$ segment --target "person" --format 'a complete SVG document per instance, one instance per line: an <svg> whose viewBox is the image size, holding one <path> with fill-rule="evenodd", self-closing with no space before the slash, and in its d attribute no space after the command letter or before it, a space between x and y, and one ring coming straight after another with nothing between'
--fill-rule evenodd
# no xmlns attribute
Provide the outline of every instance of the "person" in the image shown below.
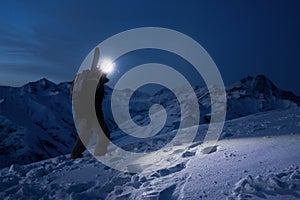
<svg viewBox="0 0 300 200"><path fill-rule="evenodd" d="M79 125L79 135L75 143L71 153L71 159L83 157L83 152L85 151L91 137L93 133L97 132L98 136L94 152L94 156L101 156L105 155L107 151L107 147L109 143L110 133L109 129L105 121L102 106L102 104L105 92L105 88L104 86L109 80L106 73L104 73L97 68L99 57L99 50L97 47L94 52L94 57L91 69L85 70L77 76L78 88L73 88L73 103L75 123ZM92 114L96 112L96 117ZM100 80L97 80L97 77L100 77ZM99 124L102 130L99 130Z"/></svg>

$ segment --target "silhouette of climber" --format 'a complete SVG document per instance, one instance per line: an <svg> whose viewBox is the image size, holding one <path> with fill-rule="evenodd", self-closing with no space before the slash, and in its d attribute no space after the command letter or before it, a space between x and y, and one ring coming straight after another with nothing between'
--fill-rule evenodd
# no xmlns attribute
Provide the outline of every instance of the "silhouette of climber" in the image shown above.
<svg viewBox="0 0 300 200"><path fill-rule="evenodd" d="M94 58L92 64L91 70L84 70L81 74L77 76L78 88L73 88L73 106L75 114L75 123L79 125L79 135L74 146L71 154L71 158L74 159L82 157L82 153L85 151L89 141L93 133L97 133L98 137L94 153L95 156L100 156L104 155L107 151L107 147L109 143L110 132L105 122L102 107L102 103L105 93L104 88L104 84L110 80L105 76L108 75L97 68L99 57L99 50L97 47L94 52ZM99 124L103 132L99 134ZM96 112L96 117L92 114ZM100 77L100 80L97 78Z"/></svg>

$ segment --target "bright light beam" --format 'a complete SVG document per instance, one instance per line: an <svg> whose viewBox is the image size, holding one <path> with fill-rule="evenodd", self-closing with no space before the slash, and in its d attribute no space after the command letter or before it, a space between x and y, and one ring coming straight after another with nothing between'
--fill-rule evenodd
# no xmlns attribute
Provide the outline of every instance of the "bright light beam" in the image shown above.
<svg viewBox="0 0 300 200"><path fill-rule="evenodd" d="M115 65L111 60L107 59L106 59L101 62L99 67L102 72L106 74L107 74L111 73L114 69Z"/></svg>

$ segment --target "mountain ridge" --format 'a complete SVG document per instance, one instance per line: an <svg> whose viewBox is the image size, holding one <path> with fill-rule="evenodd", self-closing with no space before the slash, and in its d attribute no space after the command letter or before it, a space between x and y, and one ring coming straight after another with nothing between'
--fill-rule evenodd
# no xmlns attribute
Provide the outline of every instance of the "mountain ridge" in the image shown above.
<svg viewBox="0 0 300 200"><path fill-rule="evenodd" d="M0 141L1 151L0 157L3 162L1 167L7 166L14 163L24 164L53 157L70 152L76 138L76 131L73 120L72 112L70 91L72 82L63 82L56 84L44 78L37 81L28 83L20 87L16 87L0 86L0 138L4 138ZM261 112L299 107L300 97L288 91L281 90L265 76L259 75L255 77L247 77L226 88L227 96L227 120L233 119ZM163 134L171 131L177 128L180 123L180 108L172 92L163 89L151 97L138 91L131 97L130 113L134 122L140 125L144 125L149 123L148 111L153 103L161 103L168 110L171 117L166 123L167 126L158 134ZM208 123L210 119L210 114L211 106L209 94L207 88L195 86L194 90L198 99L201 113L200 120L201 123ZM104 110L107 121L110 128L113 133L112 137L117 138L125 135L123 134L115 134L116 132L120 133L118 127L114 122L110 107L110 97L113 89L106 86L106 96L103 103ZM128 95L128 91L124 91L124 95Z"/></svg>

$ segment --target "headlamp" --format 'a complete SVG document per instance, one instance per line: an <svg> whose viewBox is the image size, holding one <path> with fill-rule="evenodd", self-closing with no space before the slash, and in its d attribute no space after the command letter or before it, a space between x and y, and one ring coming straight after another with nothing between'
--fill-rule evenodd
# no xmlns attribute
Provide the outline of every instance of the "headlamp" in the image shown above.
<svg viewBox="0 0 300 200"><path fill-rule="evenodd" d="M113 62L111 60L107 59L106 59L102 61L99 66L100 70L104 73L107 74L111 73L114 69L114 65L115 66Z"/></svg>

